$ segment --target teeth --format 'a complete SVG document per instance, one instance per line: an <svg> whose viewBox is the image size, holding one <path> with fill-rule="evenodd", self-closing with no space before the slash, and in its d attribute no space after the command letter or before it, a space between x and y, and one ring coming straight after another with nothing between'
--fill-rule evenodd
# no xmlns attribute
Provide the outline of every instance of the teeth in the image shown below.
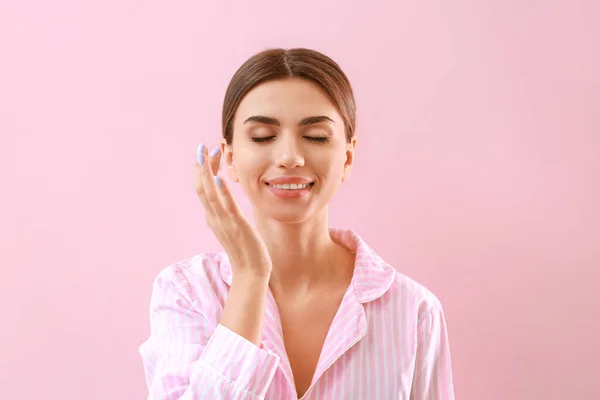
<svg viewBox="0 0 600 400"><path fill-rule="evenodd" d="M309 184L278 184L273 186L278 189L289 190L295 190L304 189L311 185Z"/></svg>

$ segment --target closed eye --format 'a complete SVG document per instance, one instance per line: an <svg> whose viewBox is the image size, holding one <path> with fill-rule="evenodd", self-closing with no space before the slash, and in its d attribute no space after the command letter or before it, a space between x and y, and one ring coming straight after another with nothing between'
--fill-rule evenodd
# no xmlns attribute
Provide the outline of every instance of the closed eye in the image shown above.
<svg viewBox="0 0 600 400"><path fill-rule="evenodd" d="M327 137L313 137L305 136L305 138L309 139L309 140L321 143L325 143L329 141L329 138Z"/></svg>
<svg viewBox="0 0 600 400"><path fill-rule="evenodd" d="M303 136L307 139L318 143L325 143L329 141L329 137L319 137ZM268 137L253 137L250 139L254 142L258 143L262 143L267 142L275 138L275 136L270 136Z"/></svg>
<svg viewBox="0 0 600 400"><path fill-rule="evenodd" d="M274 138L276 136L270 136L268 137L252 137L251 140L258 143L266 142Z"/></svg>

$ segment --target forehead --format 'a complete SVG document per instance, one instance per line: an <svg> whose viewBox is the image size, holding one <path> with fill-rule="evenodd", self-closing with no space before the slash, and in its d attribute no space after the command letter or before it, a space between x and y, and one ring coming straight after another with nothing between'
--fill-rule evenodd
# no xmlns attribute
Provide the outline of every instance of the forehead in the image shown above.
<svg viewBox="0 0 600 400"><path fill-rule="evenodd" d="M341 120L336 108L322 88L310 81L298 78L290 78L290 79L270 81L260 84L247 93L241 102L236 113L236 121L243 121L247 116L257 115L270 116L284 121L289 120L294 122L307 116L320 115L326 115L336 120Z"/></svg>

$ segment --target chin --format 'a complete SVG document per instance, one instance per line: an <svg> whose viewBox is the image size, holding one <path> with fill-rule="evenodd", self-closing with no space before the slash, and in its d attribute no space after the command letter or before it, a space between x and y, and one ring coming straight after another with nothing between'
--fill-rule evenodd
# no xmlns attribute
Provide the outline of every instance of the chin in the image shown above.
<svg viewBox="0 0 600 400"><path fill-rule="evenodd" d="M296 224L304 222L310 219L314 214L307 212L292 212L284 210L277 212L271 209L271 210L263 215L269 219L282 223L292 224Z"/></svg>

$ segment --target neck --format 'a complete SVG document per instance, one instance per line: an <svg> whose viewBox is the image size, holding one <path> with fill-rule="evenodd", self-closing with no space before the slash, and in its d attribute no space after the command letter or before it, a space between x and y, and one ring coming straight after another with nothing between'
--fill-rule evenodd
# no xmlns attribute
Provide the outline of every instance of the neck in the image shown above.
<svg viewBox="0 0 600 400"><path fill-rule="evenodd" d="M333 241L329 232L327 213L324 209L323 212L309 220L298 223L287 223L265 218L255 213L256 228L266 244L273 264L273 268L270 281L270 287L274 293L306 292L324 282L347 272L342 269L343 263L339 262L341 253L345 253L345 249Z"/></svg>

